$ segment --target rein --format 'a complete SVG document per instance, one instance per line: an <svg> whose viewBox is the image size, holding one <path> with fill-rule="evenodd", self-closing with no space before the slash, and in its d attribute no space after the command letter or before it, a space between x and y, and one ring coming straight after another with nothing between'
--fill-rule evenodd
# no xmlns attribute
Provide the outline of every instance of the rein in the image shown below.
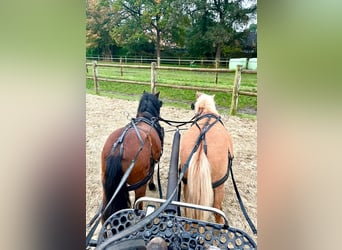
<svg viewBox="0 0 342 250"><path fill-rule="evenodd" d="M189 121L182 121L168 120L161 117L159 117L159 121L161 121L169 125L170 126L178 128L187 124L193 124L194 120L199 116L197 115L193 116ZM175 124L180 124L178 125L173 125Z"/></svg>
<svg viewBox="0 0 342 250"><path fill-rule="evenodd" d="M232 159L229 154L228 172L228 174L229 176L229 169L231 173L231 177L233 184L236 195L241 209L251 229L255 235L257 235L257 231L253 223L248 215L243 203L237 187L234 177L232 167ZM228 175L227 177L228 179Z"/></svg>

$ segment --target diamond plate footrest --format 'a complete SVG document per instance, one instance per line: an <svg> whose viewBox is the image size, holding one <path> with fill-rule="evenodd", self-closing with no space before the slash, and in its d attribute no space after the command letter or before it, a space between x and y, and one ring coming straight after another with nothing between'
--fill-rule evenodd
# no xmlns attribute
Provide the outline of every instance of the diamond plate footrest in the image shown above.
<svg viewBox="0 0 342 250"><path fill-rule="evenodd" d="M221 249L256 249L256 244L252 238L246 233L238 229L219 224L195 220L170 214L161 213L144 227L141 228L126 238L119 240L136 239L143 239L146 244L153 238L158 236L163 238L166 242L168 246L168 249L207 249L211 246L215 246ZM139 222L142 218L146 216L146 212L141 210L133 209L125 209L113 214L104 224L100 232L98 240L98 245L107 240L112 236Z"/></svg>

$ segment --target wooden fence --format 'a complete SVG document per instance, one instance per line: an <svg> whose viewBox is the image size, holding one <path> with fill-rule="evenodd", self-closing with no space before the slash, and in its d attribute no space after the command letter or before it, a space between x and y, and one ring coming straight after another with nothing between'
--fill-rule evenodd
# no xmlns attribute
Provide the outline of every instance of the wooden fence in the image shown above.
<svg viewBox="0 0 342 250"><path fill-rule="evenodd" d="M170 67L162 66L156 66L155 62L151 62L151 66L137 65L111 64L99 64L95 61L92 63L86 63L86 68L88 72L88 66L93 66L93 76L87 76L87 79L92 79L94 83L94 88L97 94L99 93L99 81L112 82L124 83L131 84L150 85L151 89L151 93L155 93L156 86L183 89L201 91L208 91L217 92L232 93L232 98L230 110L230 115L235 115L237 110L238 100L238 95L252 96L257 97L257 92L240 91L241 75L244 74L257 74L257 71L249 70L243 70L241 65L237 66L236 70L222 69L217 68L213 69L201 68ZM156 81L156 69L161 70L188 71L199 72L211 72L216 74L216 81L217 83L218 73L231 73L235 72L234 83L233 88L206 87L194 86L187 86L177 85L158 83ZM120 68L121 76L123 75L123 68L130 68L151 69L151 81L149 82L136 81L119 79L114 79L99 77L98 72L98 67L113 67Z"/></svg>
<svg viewBox="0 0 342 250"><path fill-rule="evenodd" d="M171 58L159 58L160 63L164 65L171 65L186 66L193 65L191 66L210 67L215 67L217 61L214 59L209 59L184 57L175 57ZM157 60L155 57L145 57L139 56L141 57L114 56L106 57L94 56L92 57L88 57L85 59L89 62L95 61L102 61L106 62L117 63L121 62L127 64L127 63L132 64L142 64L151 63ZM228 67L230 58L220 58L220 64Z"/></svg>

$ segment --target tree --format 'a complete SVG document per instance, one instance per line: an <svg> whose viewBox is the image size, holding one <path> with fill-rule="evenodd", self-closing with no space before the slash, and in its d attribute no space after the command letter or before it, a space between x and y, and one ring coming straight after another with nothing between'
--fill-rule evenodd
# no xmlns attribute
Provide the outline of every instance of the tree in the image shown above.
<svg viewBox="0 0 342 250"><path fill-rule="evenodd" d="M140 55L144 54L149 55L155 52L158 64L162 48L176 48L188 52L191 56L214 57L219 62L221 55L225 55L242 53L246 48L244 39L248 39L242 34L247 34L244 30L256 14L256 6L254 0L158 0L94 0L97 4L87 6L87 51L93 51L104 56L108 56L119 50L123 51L127 54ZM251 49L246 49L256 54L256 46ZM256 27L252 25L249 32L250 35Z"/></svg>
<svg viewBox="0 0 342 250"><path fill-rule="evenodd" d="M111 38L110 33L113 27L113 22L112 13L110 9L107 1L101 1L97 3L88 4L86 10L86 44L87 54L92 51L105 57L110 57L115 51L119 49L113 39Z"/></svg>
<svg viewBox="0 0 342 250"><path fill-rule="evenodd" d="M138 41L150 41L154 43L158 64L160 66L160 53L162 45L169 46L175 41L173 40L182 41L184 31L186 30L179 27L179 20L184 23L184 17L180 13L176 11L177 4L176 0L165 1L161 0L142 0L138 1L134 0L114 0L112 6L116 17L115 24L111 32L111 35L115 42L123 46L132 44Z"/></svg>
<svg viewBox="0 0 342 250"><path fill-rule="evenodd" d="M213 41L209 31L215 24L212 14L208 11L207 6L203 1L200 6L199 5L195 12L194 10L188 12L191 17L192 24L191 28L188 29L188 33L186 41L186 45L188 49L189 54L193 56L209 57L213 57ZM188 5L189 8L192 5Z"/></svg>
<svg viewBox="0 0 342 250"><path fill-rule="evenodd" d="M250 24L250 25L242 34L242 36L240 40L241 42L241 46L244 52L250 55L251 56L256 57L257 55L257 24Z"/></svg>
<svg viewBox="0 0 342 250"><path fill-rule="evenodd" d="M200 44L208 46L207 51L215 51L215 58L219 63L223 46L234 43L236 36L243 27L246 26L250 19L253 18L256 12L256 3L252 4L248 1L250 5L246 5L246 1L242 0L229 1L227 0L207 0L209 1L196 0L188 4L188 12L192 17L192 28L189 33L188 42L189 46L192 42L196 46Z"/></svg>

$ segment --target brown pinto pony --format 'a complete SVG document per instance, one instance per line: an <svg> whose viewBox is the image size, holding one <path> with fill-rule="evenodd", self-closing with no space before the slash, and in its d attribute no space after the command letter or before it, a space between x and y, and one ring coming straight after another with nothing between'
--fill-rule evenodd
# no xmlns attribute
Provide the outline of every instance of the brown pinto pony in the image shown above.
<svg viewBox="0 0 342 250"><path fill-rule="evenodd" d="M126 126L118 129L110 134L104 145L101 156L102 164L103 203L102 210L106 207L118 186L124 174L135 159L135 163L132 171L129 175L127 181L104 213L102 219L103 222L114 213L122 209L129 208L131 205L128 191L135 190L135 200L145 195L147 186L147 182L153 175L154 166L159 160L162 154L163 138L163 128L159 125L158 120L162 103L159 99L159 92L156 94L151 94L144 91L139 103L136 118ZM156 189L152 179L149 185L150 189Z"/></svg>
<svg viewBox="0 0 342 250"><path fill-rule="evenodd" d="M221 210L224 197L224 187L223 183L213 189L213 183L221 180L221 182L227 178L228 159L229 155L233 158L233 150L232 139L220 120L220 116L215 106L214 96L209 95L197 92L194 107L195 113L197 117L194 123L182 136L180 147L180 168L182 168L190 156L191 152L195 148L196 141L200 134L206 127L211 126L205 134L204 139L200 143L198 148L191 158L188 169L185 174L186 179L183 190L185 202L201 205L212 206ZM209 214L199 210L189 209L185 209L185 214L187 217L201 220L207 220ZM217 223L223 223L223 218L215 214L215 219Z"/></svg>

